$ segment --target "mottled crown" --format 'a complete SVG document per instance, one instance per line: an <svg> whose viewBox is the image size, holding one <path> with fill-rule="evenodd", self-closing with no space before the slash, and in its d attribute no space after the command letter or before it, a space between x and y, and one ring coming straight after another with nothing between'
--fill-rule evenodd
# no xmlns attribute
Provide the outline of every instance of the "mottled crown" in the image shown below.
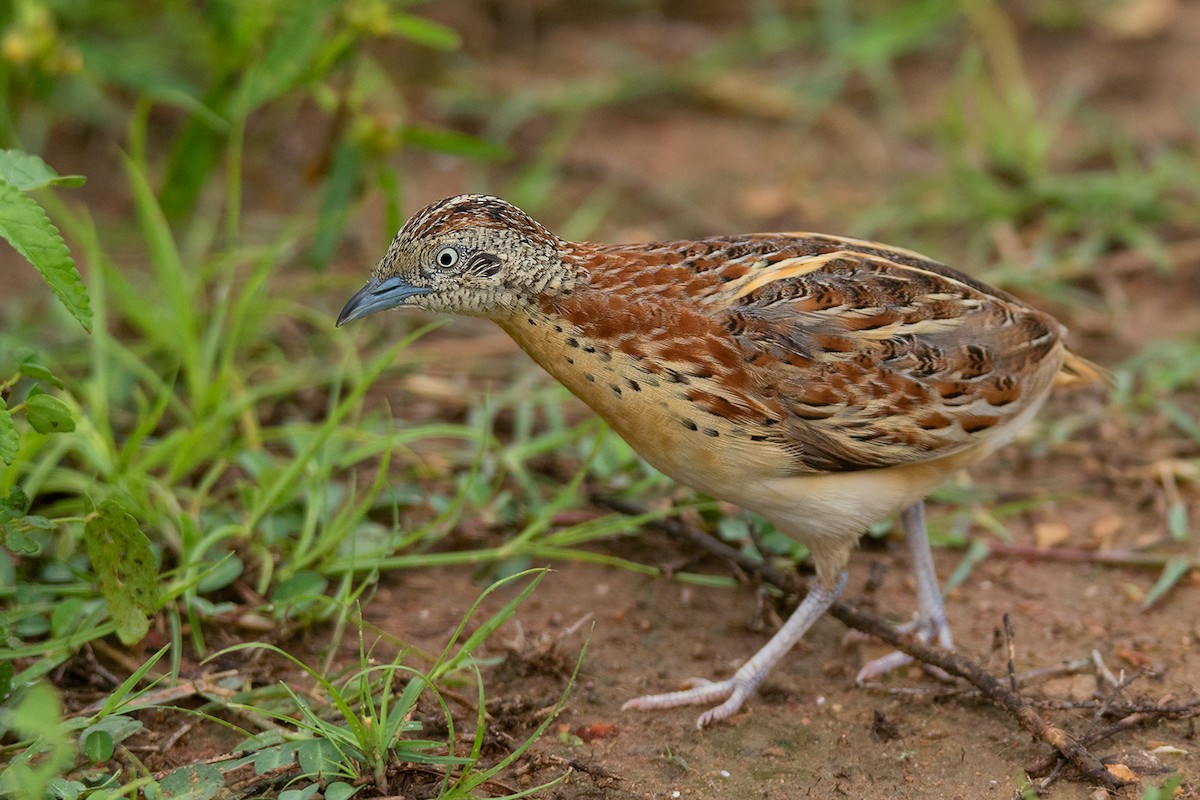
<svg viewBox="0 0 1200 800"><path fill-rule="evenodd" d="M411 217L397 235L397 239L406 243L424 239L441 237L448 234L473 228L512 232L521 236L533 244L548 247L557 247L559 240L555 235L523 211L510 203L494 196L486 195L468 194L449 197L426 206Z"/></svg>

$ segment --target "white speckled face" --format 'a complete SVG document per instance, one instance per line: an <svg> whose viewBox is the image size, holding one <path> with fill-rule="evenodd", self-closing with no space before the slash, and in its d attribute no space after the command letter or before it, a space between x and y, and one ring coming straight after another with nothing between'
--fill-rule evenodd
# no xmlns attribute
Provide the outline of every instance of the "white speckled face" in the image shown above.
<svg viewBox="0 0 1200 800"><path fill-rule="evenodd" d="M401 305L419 307L434 311L490 317L507 316L515 309L533 304L539 296L564 290L571 279L560 257L558 238L511 204L489 196L465 195L435 203L414 215L399 232L373 272L372 282L346 306L341 323L380 310Z"/></svg>

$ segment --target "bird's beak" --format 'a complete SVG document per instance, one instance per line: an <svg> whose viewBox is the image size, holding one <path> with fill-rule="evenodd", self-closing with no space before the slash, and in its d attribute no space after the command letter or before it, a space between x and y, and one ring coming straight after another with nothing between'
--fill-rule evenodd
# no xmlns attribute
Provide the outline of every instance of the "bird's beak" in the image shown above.
<svg viewBox="0 0 1200 800"><path fill-rule="evenodd" d="M351 297L339 314L336 324L339 327L346 323L379 311L399 306L409 297L429 293L431 289L414 285L396 276L380 279L373 279Z"/></svg>

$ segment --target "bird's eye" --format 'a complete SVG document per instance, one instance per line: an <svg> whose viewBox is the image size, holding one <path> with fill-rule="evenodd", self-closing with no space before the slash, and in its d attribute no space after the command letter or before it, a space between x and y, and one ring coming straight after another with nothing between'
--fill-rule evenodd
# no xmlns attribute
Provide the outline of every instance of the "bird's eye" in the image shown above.
<svg viewBox="0 0 1200 800"><path fill-rule="evenodd" d="M459 262L460 256L458 250L451 246L447 246L440 249L435 256L435 260L438 265L443 268L450 268L454 266Z"/></svg>

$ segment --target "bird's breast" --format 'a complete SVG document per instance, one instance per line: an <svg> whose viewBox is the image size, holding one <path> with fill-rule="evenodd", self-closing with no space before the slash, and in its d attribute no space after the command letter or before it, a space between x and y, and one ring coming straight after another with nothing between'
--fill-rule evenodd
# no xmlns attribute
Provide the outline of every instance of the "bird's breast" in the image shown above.
<svg viewBox="0 0 1200 800"><path fill-rule="evenodd" d="M678 354L673 358L654 357L651 338L621 347L610 337L600 339L564 319L533 313L500 322L502 328L545 370L604 419L627 443L655 468L682 483L719 498L739 502L738 486L788 474L793 462L783 445L773 440L769 427L761 423L770 413L721 384L715 365L697 369L697 361Z"/></svg>

